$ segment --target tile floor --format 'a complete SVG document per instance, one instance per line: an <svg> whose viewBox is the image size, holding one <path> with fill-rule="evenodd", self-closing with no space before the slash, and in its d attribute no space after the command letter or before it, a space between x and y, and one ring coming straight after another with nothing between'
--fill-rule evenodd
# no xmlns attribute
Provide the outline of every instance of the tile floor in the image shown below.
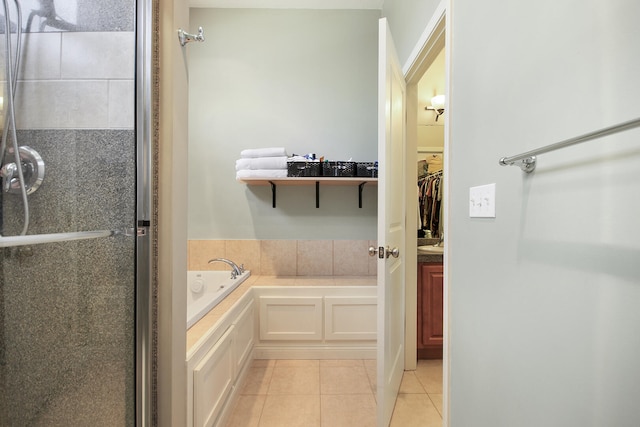
<svg viewBox="0 0 640 427"><path fill-rule="evenodd" d="M376 376L376 360L254 360L230 418L227 427L287 427L291 426L310 427L367 427L376 425L376 403L375 398ZM420 360L416 371L405 371L391 422L391 427L409 427L413 426L428 427L442 426L442 360Z"/></svg>

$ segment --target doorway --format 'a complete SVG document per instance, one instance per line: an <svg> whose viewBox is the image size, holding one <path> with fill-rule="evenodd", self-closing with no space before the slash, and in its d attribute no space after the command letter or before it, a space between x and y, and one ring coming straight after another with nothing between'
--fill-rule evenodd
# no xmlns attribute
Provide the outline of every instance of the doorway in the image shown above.
<svg viewBox="0 0 640 427"><path fill-rule="evenodd" d="M449 53L445 45L447 20L446 9L446 2L442 2L427 25L411 56L405 65L405 79L407 83L407 136L406 165L417 165L418 151L442 151L444 176L448 176L448 136L447 132L449 119L446 108L444 113L424 109L431 106L431 98L437 95L445 95L448 107L449 84L446 78L449 66ZM407 226L406 247L406 295L405 340L406 344L405 363L405 370L415 370L417 366L417 323L418 313L417 302L418 262L416 230ZM442 366L443 375L441 412L444 426L448 424L447 387L448 382L447 343L447 293L446 284L447 251L445 248L443 256L444 275L443 288L443 341ZM417 167L409 170L406 186L407 196L407 224L418 224L418 199L416 195L416 183L418 179ZM443 226L441 230L446 238L448 226L448 200L444 197L442 217ZM421 83L424 77L431 75L429 69L434 65L440 68L435 76L431 76L432 84ZM431 143L421 141L433 140L438 133L442 133L442 147L433 147ZM443 190L447 194L447 182L445 178ZM435 126L436 113L438 118L438 127Z"/></svg>

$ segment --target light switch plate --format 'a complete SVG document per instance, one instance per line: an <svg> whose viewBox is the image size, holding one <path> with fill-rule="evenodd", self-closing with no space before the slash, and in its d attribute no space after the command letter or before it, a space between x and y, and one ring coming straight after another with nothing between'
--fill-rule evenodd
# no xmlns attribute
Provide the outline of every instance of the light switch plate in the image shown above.
<svg viewBox="0 0 640 427"><path fill-rule="evenodd" d="M469 209L469 217L486 218L495 218L496 214L495 207L495 203L496 183L484 185L470 188L469 198L470 202Z"/></svg>

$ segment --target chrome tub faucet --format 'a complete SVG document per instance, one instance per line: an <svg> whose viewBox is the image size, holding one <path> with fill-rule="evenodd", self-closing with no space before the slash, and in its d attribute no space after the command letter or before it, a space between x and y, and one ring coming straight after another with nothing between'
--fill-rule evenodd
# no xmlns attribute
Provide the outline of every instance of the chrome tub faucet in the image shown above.
<svg viewBox="0 0 640 427"><path fill-rule="evenodd" d="M222 262L232 267L232 269L231 278L234 279L238 276L243 274L244 272L244 267L243 265L239 266L237 264L230 260L225 258L215 258L208 261L208 264L211 264L215 262Z"/></svg>

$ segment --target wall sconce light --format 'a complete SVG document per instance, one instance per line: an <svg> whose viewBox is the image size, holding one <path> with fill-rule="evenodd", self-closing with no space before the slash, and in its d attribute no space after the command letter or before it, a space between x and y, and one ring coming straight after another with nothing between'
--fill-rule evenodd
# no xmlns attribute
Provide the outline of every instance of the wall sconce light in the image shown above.
<svg viewBox="0 0 640 427"><path fill-rule="evenodd" d="M433 110L436 112L436 116L435 121L438 121L439 116L443 114L445 110L445 95L436 95L438 96L434 96L431 100L431 105L426 107L425 106L425 110Z"/></svg>

